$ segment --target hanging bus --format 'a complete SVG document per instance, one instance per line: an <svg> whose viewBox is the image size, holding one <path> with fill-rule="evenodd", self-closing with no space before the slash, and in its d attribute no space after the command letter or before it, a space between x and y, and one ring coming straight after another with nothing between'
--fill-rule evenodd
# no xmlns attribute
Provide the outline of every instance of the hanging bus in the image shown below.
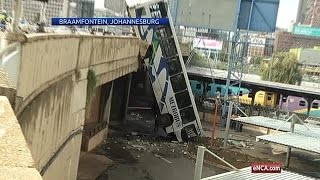
<svg viewBox="0 0 320 180"><path fill-rule="evenodd" d="M131 5L127 3L129 16L133 18L169 18L170 25L146 26L134 26L135 34L141 39L148 42L151 48L150 56L145 58L145 62L156 100L158 105L159 115L160 119L163 118L165 123L164 128L167 134L172 135L174 134L178 141L183 141L201 135L203 131L193 95L180 49L170 14L169 13L167 3L162 0L153 0L149 1L144 1L144 3Z"/></svg>

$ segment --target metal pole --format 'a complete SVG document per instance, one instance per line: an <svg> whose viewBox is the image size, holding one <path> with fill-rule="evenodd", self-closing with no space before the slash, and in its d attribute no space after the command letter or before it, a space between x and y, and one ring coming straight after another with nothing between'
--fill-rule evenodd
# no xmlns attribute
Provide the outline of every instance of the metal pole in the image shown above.
<svg viewBox="0 0 320 180"><path fill-rule="evenodd" d="M227 145L228 138L230 126L231 120L232 111L233 107L233 102L231 102L230 101L228 110L227 123L225 133L224 139L224 143L223 148L225 149Z"/></svg>
<svg viewBox="0 0 320 180"><path fill-rule="evenodd" d="M223 159L218 156L212 152L208 150L206 150L207 152L215 157L227 165L231 168L235 170L239 170L238 169Z"/></svg>
<svg viewBox="0 0 320 180"><path fill-rule="evenodd" d="M228 92L230 84L232 72L234 68L234 66L233 65L235 60L234 57L235 56L233 51L234 51L236 47L236 42L238 34L239 36L237 29L238 21L240 13L241 0L238 1L237 13L236 18L233 25L233 34L234 32L232 39L231 47L230 51L228 55L228 70L226 86L226 92L224 96L223 113L223 115L225 115L226 107L226 103L228 99Z"/></svg>
<svg viewBox="0 0 320 180"><path fill-rule="evenodd" d="M197 155L196 161L195 168L194 180L201 180L202 170L203 165L204 153L206 150L206 148L202 146L198 146Z"/></svg>
<svg viewBox="0 0 320 180"><path fill-rule="evenodd" d="M19 32L19 25L21 10L22 0L15 0L14 16L13 27L13 32L17 32L15 33Z"/></svg>
<svg viewBox="0 0 320 180"><path fill-rule="evenodd" d="M287 151L286 158L285 167L288 168L289 168L290 159L291 155L291 147L287 147ZM291 121L290 132L293 133L294 133L295 119L297 118L294 116L292 116Z"/></svg>
<svg viewBox="0 0 320 180"><path fill-rule="evenodd" d="M216 122L218 107L218 102L216 99L215 107L215 111L213 115L213 123L212 127L213 125L212 130L211 145L213 145L215 137L215 130Z"/></svg>

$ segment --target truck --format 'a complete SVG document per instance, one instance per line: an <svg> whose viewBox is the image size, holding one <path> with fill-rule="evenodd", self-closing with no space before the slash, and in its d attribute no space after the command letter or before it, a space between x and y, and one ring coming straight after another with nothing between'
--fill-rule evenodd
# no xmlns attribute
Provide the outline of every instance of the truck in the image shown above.
<svg viewBox="0 0 320 180"><path fill-rule="evenodd" d="M130 18L168 18L169 22L169 25L148 26L144 25L134 26L134 34L142 40L147 42L151 51L150 55L148 57L144 57L144 61L155 98L158 106L158 118L163 124L164 129L168 135L174 135L178 141L186 141L191 138L203 135L203 131L198 112L193 94L191 88L185 65L182 56L172 19L166 2L162 0L149 0L142 3L136 2L137 3L127 2L127 9Z"/></svg>

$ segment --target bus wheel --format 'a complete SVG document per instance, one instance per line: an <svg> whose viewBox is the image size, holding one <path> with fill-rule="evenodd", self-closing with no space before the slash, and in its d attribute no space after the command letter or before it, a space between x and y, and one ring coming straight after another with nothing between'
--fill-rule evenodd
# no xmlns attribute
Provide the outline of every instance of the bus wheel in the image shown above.
<svg viewBox="0 0 320 180"><path fill-rule="evenodd" d="M163 128L168 127L168 126L172 125L173 121L173 119L171 115L169 114L164 114L159 116L158 115L156 122L157 120L157 125Z"/></svg>

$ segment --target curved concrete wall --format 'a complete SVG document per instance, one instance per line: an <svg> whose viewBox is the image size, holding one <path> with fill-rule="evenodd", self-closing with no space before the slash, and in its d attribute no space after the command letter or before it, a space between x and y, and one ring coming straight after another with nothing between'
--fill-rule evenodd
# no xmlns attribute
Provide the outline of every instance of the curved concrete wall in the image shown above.
<svg viewBox="0 0 320 180"><path fill-rule="evenodd" d="M101 36L65 35L41 35L29 36L27 42L21 47L20 68L18 76L16 105L15 110L18 119L36 165L35 166L40 172L44 179L76 179L81 141L81 131L83 127L85 117L86 105L87 74L88 69L92 69L97 76L97 86L101 85L137 70L139 64L138 59L139 51L145 53L147 45L136 38L130 37Z"/></svg>

